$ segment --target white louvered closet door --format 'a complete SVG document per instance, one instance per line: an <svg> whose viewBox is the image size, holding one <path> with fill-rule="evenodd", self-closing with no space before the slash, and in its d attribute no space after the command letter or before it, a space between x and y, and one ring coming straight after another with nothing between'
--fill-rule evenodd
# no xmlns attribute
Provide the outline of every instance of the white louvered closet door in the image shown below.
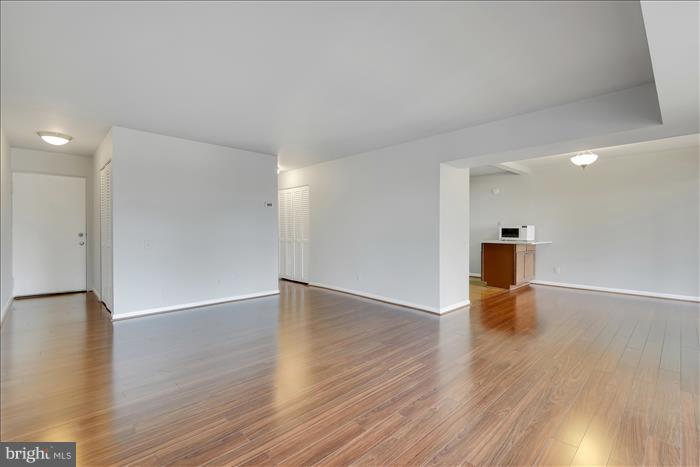
<svg viewBox="0 0 700 467"><path fill-rule="evenodd" d="M113 266L112 243L112 175L111 162L108 162L100 172L100 247L101 269L101 287L100 292L102 301L110 311L113 309Z"/></svg>
<svg viewBox="0 0 700 467"><path fill-rule="evenodd" d="M279 190L278 195L278 271L279 277L284 277L286 273L286 211L284 206L285 196L284 191Z"/></svg>
<svg viewBox="0 0 700 467"><path fill-rule="evenodd" d="M302 282L308 282L309 278L308 270L309 258L309 187L306 186L279 191L279 261L280 277Z"/></svg>
<svg viewBox="0 0 700 467"><path fill-rule="evenodd" d="M285 195L286 238L285 273L286 278L294 279L294 226L293 197L293 193L288 190Z"/></svg>
<svg viewBox="0 0 700 467"><path fill-rule="evenodd" d="M309 204L309 186L298 188L295 200L295 208L294 206L296 231L295 232L295 277L298 277L301 282L309 282L308 270L309 254L309 219L310 215Z"/></svg>

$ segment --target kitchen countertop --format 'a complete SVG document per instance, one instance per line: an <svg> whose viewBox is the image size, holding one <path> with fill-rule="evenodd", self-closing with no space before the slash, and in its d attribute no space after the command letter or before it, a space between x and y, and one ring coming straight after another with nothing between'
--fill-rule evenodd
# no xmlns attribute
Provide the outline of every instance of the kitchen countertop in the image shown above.
<svg viewBox="0 0 700 467"><path fill-rule="evenodd" d="M530 241L510 240L486 240L481 243L498 244L517 244L532 245L551 244L553 241Z"/></svg>

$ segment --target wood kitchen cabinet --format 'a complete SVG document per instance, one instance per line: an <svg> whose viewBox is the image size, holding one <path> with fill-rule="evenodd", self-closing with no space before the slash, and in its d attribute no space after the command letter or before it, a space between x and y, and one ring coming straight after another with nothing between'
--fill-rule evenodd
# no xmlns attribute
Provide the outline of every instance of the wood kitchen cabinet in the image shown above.
<svg viewBox="0 0 700 467"><path fill-rule="evenodd" d="M536 243L512 243L500 241L482 242L482 280L489 286L510 289L520 287L527 284L534 279L535 269Z"/></svg>

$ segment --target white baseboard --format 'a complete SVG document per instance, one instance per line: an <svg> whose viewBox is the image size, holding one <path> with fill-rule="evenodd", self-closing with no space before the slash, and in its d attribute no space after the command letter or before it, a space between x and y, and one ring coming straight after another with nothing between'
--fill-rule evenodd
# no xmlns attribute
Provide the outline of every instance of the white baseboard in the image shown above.
<svg viewBox="0 0 700 467"><path fill-rule="evenodd" d="M472 277L476 277L480 278L481 277L481 273L471 273L470 271L469 276Z"/></svg>
<svg viewBox="0 0 700 467"><path fill-rule="evenodd" d="M11 296L8 299L7 303L3 305L2 309L0 309L0 326L1 326L5 319L12 305L14 298L15 297Z"/></svg>
<svg viewBox="0 0 700 467"><path fill-rule="evenodd" d="M613 293L667 299L695 302L700 302L700 297L694 296L671 294L627 289L623 289L595 286L578 284L564 283L540 280L532 280L530 284L569 288Z"/></svg>
<svg viewBox="0 0 700 467"><path fill-rule="evenodd" d="M310 282L309 285L312 286L336 291L366 298L404 307L426 312L437 315L442 315L454 310L469 305L469 300L441 308L440 309L436 308L396 299L365 292L324 284L314 282Z"/></svg>
<svg viewBox="0 0 700 467"><path fill-rule="evenodd" d="M458 309L461 308L466 307L470 305L470 301L469 300L465 300L448 306L442 307L440 309L440 314L445 314Z"/></svg>
<svg viewBox="0 0 700 467"><path fill-rule="evenodd" d="M91 289L91 292L97 297L100 302L102 301L101 297L99 293L96 289Z"/></svg>
<svg viewBox="0 0 700 467"><path fill-rule="evenodd" d="M135 311L119 314L112 313L112 319L113 321L140 317L150 315L190 309L224 303L250 299L279 294L279 289L236 296L226 297L204 301L181 304Z"/></svg>

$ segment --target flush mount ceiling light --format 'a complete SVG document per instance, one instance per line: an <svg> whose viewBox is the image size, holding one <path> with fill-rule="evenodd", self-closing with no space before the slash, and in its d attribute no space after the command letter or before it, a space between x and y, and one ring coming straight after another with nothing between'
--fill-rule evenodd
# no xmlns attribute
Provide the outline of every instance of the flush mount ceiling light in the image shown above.
<svg viewBox="0 0 700 467"><path fill-rule="evenodd" d="M41 137L41 139L45 142L49 144L59 146L64 145L68 143L72 140L71 136L55 132L40 131L36 133Z"/></svg>
<svg viewBox="0 0 700 467"><path fill-rule="evenodd" d="M598 159L598 155L593 153L589 151L585 151L577 154L571 157L570 159L572 163L585 169L589 165L593 163Z"/></svg>

